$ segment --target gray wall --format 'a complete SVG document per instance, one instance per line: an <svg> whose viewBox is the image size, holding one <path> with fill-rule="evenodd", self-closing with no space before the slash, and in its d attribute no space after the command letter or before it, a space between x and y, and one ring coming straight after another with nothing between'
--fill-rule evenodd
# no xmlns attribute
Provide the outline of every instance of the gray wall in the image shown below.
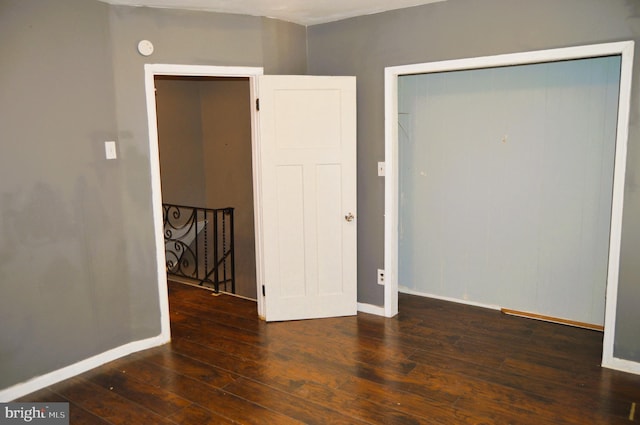
<svg viewBox="0 0 640 425"><path fill-rule="evenodd" d="M306 57L305 43L291 41L305 32L303 27L264 18L118 6L85 0L0 0L0 129L3 150L0 161L0 280L3 290L0 305L0 390L133 341L157 336L160 329L154 234L152 219L148 132L144 85L144 63L162 63L261 66L268 62L267 72L299 72ZM151 58L142 58L135 49L140 39L152 39L157 50ZM118 159L110 162L104 159L104 140L117 140ZM290 55L281 61L282 52L289 50Z"/></svg>
<svg viewBox="0 0 640 425"><path fill-rule="evenodd" d="M306 74L307 66L307 41L306 34L307 30L305 27L295 24L267 18L262 18L262 43L264 63L263 63L265 74L292 75L302 75Z"/></svg>
<svg viewBox="0 0 640 425"><path fill-rule="evenodd" d="M159 333L157 313L152 327L147 327L146 312L137 311L129 294L134 284L127 259L127 247L132 241L121 224L126 215L121 197L126 185L121 161L105 161L104 141L116 138L115 99L109 36L108 8L105 4L83 0L44 2L37 0L1 0L0 6L0 128L2 151L0 158L0 270L0 389L76 362L119 345Z"/></svg>
<svg viewBox="0 0 640 425"><path fill-rule="evenodd" d="M203 140L203 157L205 166L206 186L206 206L210 208L234 207L234 241L236 294L255 299L257 297L256 274L252 163L251 108L249 79L244 78L225 78L200 82L201 93Z"/></svg>
<svg viewBox="0 0 640 425"><path fill-rule="evenodd" d="M533 2L524 0L450 0L439 3L355 18L308 28L308 74L328 74L356 75L358 79L358 186L359 221L358 290L360 302L383 305L383 288L376 285L375 270L383 265L383 220L384 200L383 179L376 176L376 162L384 159L384 68L388 66L427 62L577 45L626 40L636 40L636 50L640 41L640 2L621 0L541 0ZM636 76L633 83L630 137L629 141L620 275L618 298L619 302L614 353L616 357L640 362L640 342L638 326L640 322L640 263L636 260L640 247L640 198L638 177L640 168L639 82ZM639 74L640 56L636 52L634 76Z"/></svg>
<svg viewBox="0 0 640 425"><path fill-rule="evenodd" d="M155 79L158 138L163 203L191 206L205 207L205 171L203 155L203 135L201 115L200 86L199 82L178 77L159 76Z"/></svg>

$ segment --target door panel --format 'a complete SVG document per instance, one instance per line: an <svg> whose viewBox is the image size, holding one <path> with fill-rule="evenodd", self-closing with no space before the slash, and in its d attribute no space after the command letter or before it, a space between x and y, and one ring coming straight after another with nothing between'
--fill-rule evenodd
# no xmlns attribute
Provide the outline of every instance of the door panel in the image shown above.
<svg viewBox="0 0 640 425"><path fill-rule="evenodd" d="M341 190L341 164L328 164L316 166L317 190L317 198L316 202L318 238L317 246L319 267L319 282L324 282L319 288L320 295L338 294L342 292L342 270L335 266L342 264L343 249L342 244L342 233L333 231L342 227L342 202L334 198Z"/></svg>
<svg viewBox="0 0 640 425"><path fill-rule="evenodd" d="M277 217L277 239L278 265L280 272L280 296L285 297L305 296L305 289L304 285L305 273L303 258L305 248L304 239L304 223L303 196L304 185L302 179L304 169L300 166L285 166L276 168L277 178L277 206L278 210Z"/></svg>
<svg viewBox="0 0 640 425"><path fill-rule="evenodd" d="M260 112L259 119L263 209L262 213L264 258L265 316L267 321L354 315L357 309L356 292L356 220L348 221L344 218L350 214L356 217L356 124L355 77L264 76L259 79Z"/></svg>
<svg viewBox="0 0 640 425"><path fill-rule="evenodd" d="M275 97L275 114L278 147L299 149L306 148L320 148L337 147L341 141L340 132L341 124L340 109L327 109L340 106L340 90L309 90L299 89L288 91L278 91ZM318 132L311 132L310 129L323 129ZM300 104L301 97L305 99L304 104Z"/></svg>

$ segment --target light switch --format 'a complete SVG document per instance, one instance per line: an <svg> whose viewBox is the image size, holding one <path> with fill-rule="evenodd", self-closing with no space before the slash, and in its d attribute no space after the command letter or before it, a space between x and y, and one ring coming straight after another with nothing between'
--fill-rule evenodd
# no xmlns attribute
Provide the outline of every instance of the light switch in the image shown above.
<svg viewBox="0 0 640 425"><path fill-rule="evenodd" d="M377 170L378 174L378 176L385 176L385 162L378 162Z"/></svg>
<svg viewBox="0 0 640 425"><path fill-rule="evenodd" d="M105 141L105 149L106 159L116 159L117 157L116 149L116 145L115 141Z"/></svg>

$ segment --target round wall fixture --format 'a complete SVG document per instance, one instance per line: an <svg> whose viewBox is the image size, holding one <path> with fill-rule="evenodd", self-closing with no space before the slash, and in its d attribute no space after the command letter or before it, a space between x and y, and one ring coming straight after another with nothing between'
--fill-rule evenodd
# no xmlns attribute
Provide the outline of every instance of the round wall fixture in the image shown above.
<svg viewBox="0 0 640 425"><path fill-rule="evenodd" d="M147 40L141 40L138 44L137 48L140 54L144 56L149 56L153 53L154 49L154 47L151 41Z"/></svg>

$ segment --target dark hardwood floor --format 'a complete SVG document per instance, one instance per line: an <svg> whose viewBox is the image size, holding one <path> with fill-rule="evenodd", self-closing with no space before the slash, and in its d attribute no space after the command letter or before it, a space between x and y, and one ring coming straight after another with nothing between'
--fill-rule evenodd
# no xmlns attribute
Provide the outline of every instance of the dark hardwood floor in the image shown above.
<svg viewBox="0 0 640 425"><path fill-rule="evenodd" d="M391 320L363 313L353 317L265 324L256 317L256 303L227 295L213 296L206 290L170 282L172 343L123 358L20 399L20 401L69 401L72 424L352 424L631 424L639 421L632 413L632 403L640 403L640 376L600 368L602 333L503 315L495 311L400 294L400 316Z"/></svg>

